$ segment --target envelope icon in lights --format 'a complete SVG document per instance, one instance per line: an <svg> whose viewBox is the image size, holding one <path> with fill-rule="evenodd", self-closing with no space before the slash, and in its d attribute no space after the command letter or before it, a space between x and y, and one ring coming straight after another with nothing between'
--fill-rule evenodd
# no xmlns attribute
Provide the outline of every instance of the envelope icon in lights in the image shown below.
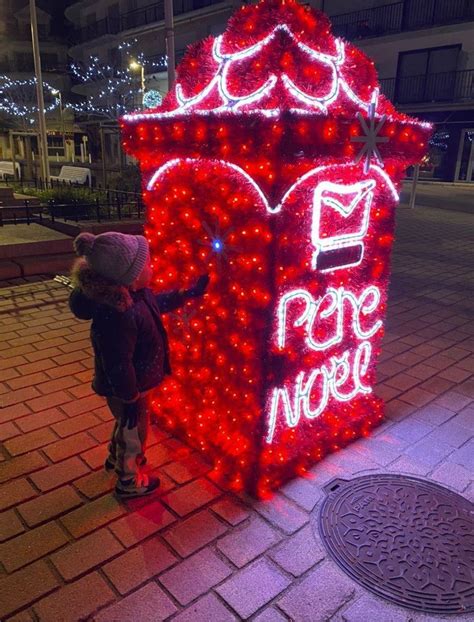
<svg viewBox="0 0 474 622"><path fill-rule="evenodd" d="M364 251L364 238L368 230L371 206L376 184L375 180L366 180L348 185L327 181L323 181L316 187L313 198L312 243L315 249L313 255L312 264L313 268L322 271L330 271L359 265L363 259Z"/></svg>

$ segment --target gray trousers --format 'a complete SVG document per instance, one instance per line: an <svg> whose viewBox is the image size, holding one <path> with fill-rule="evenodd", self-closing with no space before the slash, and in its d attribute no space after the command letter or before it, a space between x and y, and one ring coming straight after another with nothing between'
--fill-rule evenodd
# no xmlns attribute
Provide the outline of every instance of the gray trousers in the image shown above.
<svg viewBox="0 0 474 622"><path fill-rule="evenodd" d="M149 414L145 398L141 397L132 407L136 409L136 425L130 426L128 422L124 420L127 406L120 400L114 397L107 397L107 404L115 419L115 424L109 446L109 450L110 458L114 461L116 465L115 469L120 479L125 480L134 479L140 469L137 462L145 454L149 423Z"/></svg>

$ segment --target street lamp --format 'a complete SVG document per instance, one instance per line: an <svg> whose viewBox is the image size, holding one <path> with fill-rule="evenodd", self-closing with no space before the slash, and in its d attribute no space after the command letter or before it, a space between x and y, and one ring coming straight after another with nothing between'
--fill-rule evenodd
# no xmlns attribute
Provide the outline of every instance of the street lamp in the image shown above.
<svg viewBox="0 0 474 622"><path fill-rule="evenodd" d="M133 71L140 70L141 74L141 83L142 103L142 108L143 106L143 99L145 92L145 70L144 65L138 62L138 61L132 60L129 65L129 69Z"/></svg>
<svg viewBox="0 0 474 622"><path fill-rule="evenodd" d="M66 145L64 125L63 109L62 94L59 89L51 89L51 94L56 97L59 101L60 119L60 124L63 146L63 152L66 160Z"/></svg>

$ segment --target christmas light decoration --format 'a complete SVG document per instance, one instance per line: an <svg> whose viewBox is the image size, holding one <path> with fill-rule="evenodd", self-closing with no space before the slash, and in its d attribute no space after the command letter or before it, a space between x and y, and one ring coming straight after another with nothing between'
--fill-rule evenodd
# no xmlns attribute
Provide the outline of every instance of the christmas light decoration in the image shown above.
<svg viewBox="0 0 474 622"><path fill-rule="evenodd" d="M5 75L0 75L0 112L14 120L23 120L27 125L31 125L37 122L38 109L37 105L36 88L36 78L15 80ZM47 113L52 111L59 106L59 98L56 96L57 92L54 87L43 81L43 90L46 96L45 107L45 112Z"/></svg>
<svg viewBox="0 0 474 622"><path fill-rule="evenodd" d="M207 295L165 319L170 337L173 374L150 399L159 421L169 430L206 453L214 463L214 475L235 489L245 488L263 497L295 473L301 474L324 455L369 432L383 417L383 402L374 394L375 366L382 337L398 189L407 166L422 160L430 134L430 126L400 113L380 93L373 63L351 44L333 37L326 16L292 0L263 0L256 5L242 7L231 19L225 34L190 47L178 69L177 84L157 110L124 116L122 123L124 147L140 161L147 212L146 234L152 249L154 282L158 290L192 285L201 273L211 274Z"/></svg>
<svg viewBox="0 0 474 622"><path fill-rule="evenodd" d="M162 101L162 96L160 92L152 89L144 93L143 100L143 106L148 109L155 108L161 105Z"/></svg>
<svg viewBox="0 0 474 622"><path fill-rule="evenodd" d="M78 103L71 102L65 105L79 114L95 117L111 119L116 119L128 112L132 111L138 107L137 98L140 88L137 73L133 71L133 66L142 66L147 73L162 71L166 68L167 59L165 55L158 59L151 61L146 58L143 53L136 51L137 38L116 46L123 58L124 70L103 62L96 56L90 56L86 63L71 63L70 68L71 74L75 82L83 85L88 91L85 101ZM161 103L161 95L158 91L150 90L144 94L143 103L144 108L157 108Z"/></svg>

